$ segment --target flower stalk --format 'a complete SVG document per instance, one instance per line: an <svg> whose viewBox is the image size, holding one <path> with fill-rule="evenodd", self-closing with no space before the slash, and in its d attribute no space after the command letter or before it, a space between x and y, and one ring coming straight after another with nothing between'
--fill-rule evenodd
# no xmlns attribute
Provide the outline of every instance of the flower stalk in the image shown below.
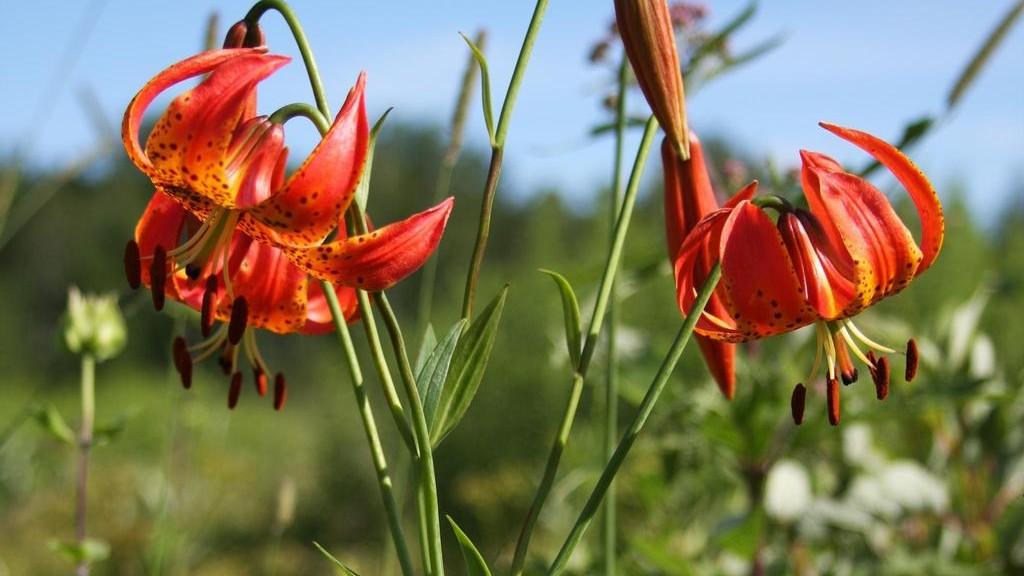
<svg viewBox="0 0 1024 576"><path fill-rule="evenodd" d="M92 446L95 414L95 357L90 353L84 353L81 357L81 373L80 377L81 399L81 424L77 440L79 453L78 458L78 471L76 483L75 529L77 542L82 547L86 546L87 532L87 501L90 451ZM88 561L83 559L76 567L76 576L89 576L90 568Z"/></svg>
<svg viewBox="0 0 1024 576"><path fill-rule="evenodd" d="M564 450L568 443L582 393L586 376L599 338L611 296L613 282L618 271L624 245L641 179L652 142L658 128L657 120L652 116L647 122L632 170L616 225L614 239L609 252L579 363L574 369L569 399L566 406L540 482L520 533L510 572L514 576L521 575L529 545L535 525L553 485Z"/></svg>
<svg viewBox="0 0 1024 576"><path fill-rule="evenodd" d="M642 401L638 412L622 437L611 458L608 462L555 560L548 571L548 576L555 576L562 573L575 548L584 535L614 479L652 412L694 330L696 324L721 277L721 266L717 263L711 270L697 297L695 304L681 326L670 349Z"/></svg>

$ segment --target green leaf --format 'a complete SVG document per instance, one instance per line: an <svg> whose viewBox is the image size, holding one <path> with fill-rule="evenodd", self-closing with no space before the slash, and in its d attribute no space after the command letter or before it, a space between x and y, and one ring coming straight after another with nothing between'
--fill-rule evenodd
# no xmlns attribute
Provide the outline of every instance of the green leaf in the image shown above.
<svg viewBox="0 0 1024 576"><path fill-rule="evenodd" d="M490 81L487 61L486 57L473 41L460 31L460 35L469 47L481 70L481 91L483 111L486 126L492 148L495 144L495 135L492 110Z"/></svg>
<svg viewBox="0 0 1024 576"><path fill-rule="evenodd" d="M540 272L547 274L553 279L559 289L562 301L565 328L566 342L573 368L578 368L580 362L581 348L581 326L579 306L577 298L569 281L562 275L551 270L541 269Z"/></svg>
<svg viewBox="0 0 1024 576"><path fill-rule="evenodd" d="M686 67L687 71L694 69L703 58L721 49L727 42L729 37L740 28L746 24L755 14L757 10L757 1L752 1L732 20L727 23L722 29L712 36L705 42L699 46Z"/></svg>
<svg viewBox="0 0 1024 576"><path fill-rule="evenodd" d="M962 72L947 97L947 110L953 109L984 67L998 46L1005 38L1017 19L1024 10L1024 0L1020 0L1014 7L1010 9L997 26L989 35Z"/></svg>
<svg viewBox="0 0 1024 576"><path fill-rule="evenodd" d="M48 542L48 547L54 552L64 557L70 562L74 564L78 564L82 563L91 564L105 559L109 556L110 548L106 542L96 539L87 538L82 543L76 542L64 541L53 539Z"/></svg>
<svg viewBox="0 0 1024 576"><path fill-rule="evenodd" d="M432 427L454 353L466 323L466 319L460 319L437 345L418 373L416 379L424 409L428 427Z"/></svg>
<svg viewBox="0 0 1024 576"><path fill-rule="evenodd" d="M449 515L447 518L459 542L466 567L466 572L467 576L491 576L491 573L483 557L469 538L458 526Z"/></svg>
<svg viewBox="0 0 1024 576"><path fill-rule="evenodd" d="M349 568L331 554L317 542L313 541L314 546L330 561L338 568L339 568L344 576L360 576L356 572Z"/></svg>
<svg viewBox="0 0 1024 576"><path fill-rule="evenodd" d="M495 340L508 290L507 284L481 313L463 335L457 345L441 395L431 432L431 441L434 446L439 445L442 440L459 422L465 414L476 394L483 377Z"/></svg>
<svg viewBox="0 0 1024 576"><path fill-rule="evenodd" d="M355 198L358 205L365 212L368 199L370 182L375 148L375 144L377 136L392 108L388 108L377 121L371 129L367 152L364 169L356 189Z"/></svg>
<svg viewBox="0 0 1024 576"><path fill-rule="evenodd" d="M71 444L75 444L75 433L68 425L59 412L53 404L48 404L39 408L35 414L35 419L43 429L59 441Z"/></svg>
<svg viewBox="0 0 1024 576"><path fill-rule="evenodd" d="M766 523L765 513L759 510L749 514L729 519L722 523L715 531L720 547L741 557L752 557L756 551Z"/></svg>
<svg viewBox="0 0 1024 576"><path fill-rule="evenodd" d="M108 444L115 440L122 433L126 427L128 419L126 416L120 416L105 424L96 426L93 432L93 444L99 446Z"/></svg>
<svg viewBox="0 0 1024 576"><path fill-rule="evenodd" d="M418 350L414 366L414 370L417 374L421 371L424 364L431 353L437 345L436 333L433 327L432 323L428 323ZM422 390L421 397L422 399Z"/></svg>

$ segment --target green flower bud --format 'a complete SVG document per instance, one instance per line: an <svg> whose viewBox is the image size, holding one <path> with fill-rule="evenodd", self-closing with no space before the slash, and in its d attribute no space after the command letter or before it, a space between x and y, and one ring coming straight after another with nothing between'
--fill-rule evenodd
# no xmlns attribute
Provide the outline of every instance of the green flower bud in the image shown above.
<svg viewBox="0 0 1024 576"><path fill-rule="evenodd" d="M76 354L90 354L98 361L103 361L114 357L122 351L128 341L125 322L117 303L117 297L113 293L101 295L88 294L84 295L75 287L70 287L67 308L64 321L64 341L69 350Z"/></svg>

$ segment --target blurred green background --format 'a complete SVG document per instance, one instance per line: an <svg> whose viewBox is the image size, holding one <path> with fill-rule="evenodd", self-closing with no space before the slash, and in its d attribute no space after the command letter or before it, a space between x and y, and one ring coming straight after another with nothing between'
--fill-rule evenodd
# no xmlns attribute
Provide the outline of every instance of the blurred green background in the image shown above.
<svg viewBox="0 0 1024 576"><path fill-rule="evenodd" d="M742 347L737 398L727 403L709 379L697 353L690 349L620 477L620 571L632 575L747 574L1024 574L1024 324L1024 185L1007 191L997 219L976 218L971 182L937 181L946 208L947 240L937 264L904 292L863 314L859 323L888 344L918 338L923 364L913 385L895 376L891 397L880 404L865 379L844 390L842 426L828 427L822 386L811 386L806 424L795 429L787 407L791 388L809 369L814 353L806 331ZM52 405L77 426L78 360L61 347L60 320L71 284L93 292L116 291L128 323L129 344L121 356L97 367L97 424L124 424L119 434L93 451L88 532L110 544L110 556L93 569L99 575L331 574L332 568L310 544L316 540L365 575L396 573L369 455L334 338L259 335L264 354L290 376L289 404L280 414L247 386L236 411L226 409L227 384L211 363L202 364L191 392L182 389L170 363L170 339L183 328L195 336L195 316L180 307L155 314L145 293L125 288L120 254L152 189L113 142L101 142L85 170L31 170L10 157L0 161L10 225L0 239L0 575L68 573L70 565L47 545L73 536L74 451L35 424L40 408ZM568 392L569 372L558 293L539 267L560 271L576 285L586 320L604 261L608 235L607 190L596 190L588 202L568 204L558 190L542 189L508 200L517 177L513 164L499 193L479 301L512 283L497 344L480 392L467 417L437 453L442 512L454 517L501 572L506 564ZM664 247L659 178L649 178L628 239L621 288L622 419L627 422L680 324ZM424 207L447 142L446 128L435 123L388 123L377 145L369 208L376 222L390 222ZM600 469L603 361L595 361L574 438L531 550L538 567L556 552ZM457 319L486 166L486 150L470 147L459 161L452 184L458 203L440 250L433 324L441 334ZM770 190L795 197L795 151L782 167L727 137L703 134L722 191L755 176ZM408 469L374 377L366 372L401 496L408 504ZM390 291L413 346L419 276ZM573 574L596 573L596 529L573 558ZM886 178L877 178L910 221L916 221L903 193ZM455 575L462 569L454 539L446 535L447 557Z"/></svg>

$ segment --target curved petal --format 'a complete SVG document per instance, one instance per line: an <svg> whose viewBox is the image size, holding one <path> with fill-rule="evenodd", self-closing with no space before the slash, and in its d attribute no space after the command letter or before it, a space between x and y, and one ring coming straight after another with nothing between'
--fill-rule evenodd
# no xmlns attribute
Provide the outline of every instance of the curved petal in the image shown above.
<svg viewBox="0 0 1024 576"><path fill-rule="evenodd" d="M370 291L384 290L418 269L431 255L439 243L455 199L450 197L439 205L399 222L388 225L367 234L338 240L317 247L305 248L285 248L296 265L315 277L333 284L360 288Z"/></svg>
<svg viewBox="0 0 1024 576"><path fill-rule="evenodd" d="M248 325L284 334L299 331L305 326L307 311L307 293L308 275L294 265L280 249L257 241L251 241L244 251L238 246L238 252L242 257L240 264L231 274L232 289L235 297L244 297L248 305ZM224 321L230 318L232 301L223 297L217 311L217 318Z"/></svg>
<svg viewBox="0 0 1024 576"><path fill-rule="evenodd" d="M332 316L320 283L321 282L314 281L308 283L307 298L307 317L302 332L306 334L316 335L331 332L334 328ZM359 317L358 303L355 289L347 287L333 287L347 323L354 323Z"/></svg>
<svg viewBox="0 0 1024 576"><path fill-rule="evenodd" d="M836 318L845 310L854 298L856 274L844 247L836 250L813 215L803 210L781 215L777 225L804 293L804 297L823 318Z"/></svg>
<svg viewBox="0 0 1024 576"><path fill-rule="evenodd" d="M730 213L727 208L713 212L701 220L687 236L678 252L674 269L676 281L677 302L681 312L687 316L695 303L698 289L706 279L702 269L708 251L718 244L722 228ZM716 316L714 310L724 310L721 300L722 287L720 283L695 328L697 333L717 341L732 342L742 341L741 335L730 318Z"/></svg>
<svg viewBox="0 0 1024 576"><path fill-rule="evenodd" d="M720 245L724 302L744 339L749 340L785 332L810 323L817 318L816 312L803 297L803 292L787 253L782 238L771 219L760 208L749 202L740 202L731 212L722 229Z"/></svg>
<svg viewBox="0 0 1024 576"><path fill-rule="evenodd" d="M190 215L175 199L158 189L152 197L136 226L135 239L139 246L140 257L145 261L151 259L157 246L162 246L166 251L176 247L182 232L189 223ZM150 265L142 265L141 270L141 280L147 286L151 286ZM180 299L173 282L165 282L165 294L174 299Z"/></svg>
<svg viewBox="0 0 1024 576"><path fill-rule="evenodd" d="M361 73L332 127L299 169L289 179L282 190L251 210L251 220L246 225L252 234L280 245L294 247L308 247L320 243L336 227L340 217L353 198L365 164L369 140L369 131L365 108L365 73Z"/></svg>
<svg viewBox="0 0 1024 576"><path fill-rule="evenodd" d="M917 268L917 275L930 266L940 251L944 234L944 218L941 205L934 188L920 169L896 147L867 133L822 122L820 126L864 150L890 171L905 188L913 201L921 220L921 244L922 259Z"/></svg>
<svg viewBox="0 0 1024 576"><path fill-rule="evenodd" d="M254 138L274 129L261 125L253 125L250 130L238 130L252 114L256 84L290 61L288 57L257 53L250 53L238 56L216 67L198 86L178 96L156 124L147 140L146 153L155 170L154 180L191 189L222 206L234 208L237 189L234 179L254 149L250 144Z"/></svg>
<svg viewBox="0 0 1024 576"><path fill-rule="evenodd" d="M674 259L678 250L686 236L699 220L719 207L705 163L701 144L696 135L691 131L690 136L690 158L686 161L680 160L671 140L667 137L662 140L661 150L665 189L664 193L666 228L666 233L670 260Z"/></svg>
<svg viewBox="0 0 1024 576"><path fill-rule="evenodd" d="M190 78L207 73L224 63L244 55L258 54L266 52L266 48L250 48L248 49L229 49L204 52L174 64L161 72L149 81L136 95L128 105L122 123L122 139L126 150L130 158L137 167L149 176L154 176L156 172L150 160L146 155L139 141L139 132L143 117L148 107L157 96L169 87Z"/></svg>

